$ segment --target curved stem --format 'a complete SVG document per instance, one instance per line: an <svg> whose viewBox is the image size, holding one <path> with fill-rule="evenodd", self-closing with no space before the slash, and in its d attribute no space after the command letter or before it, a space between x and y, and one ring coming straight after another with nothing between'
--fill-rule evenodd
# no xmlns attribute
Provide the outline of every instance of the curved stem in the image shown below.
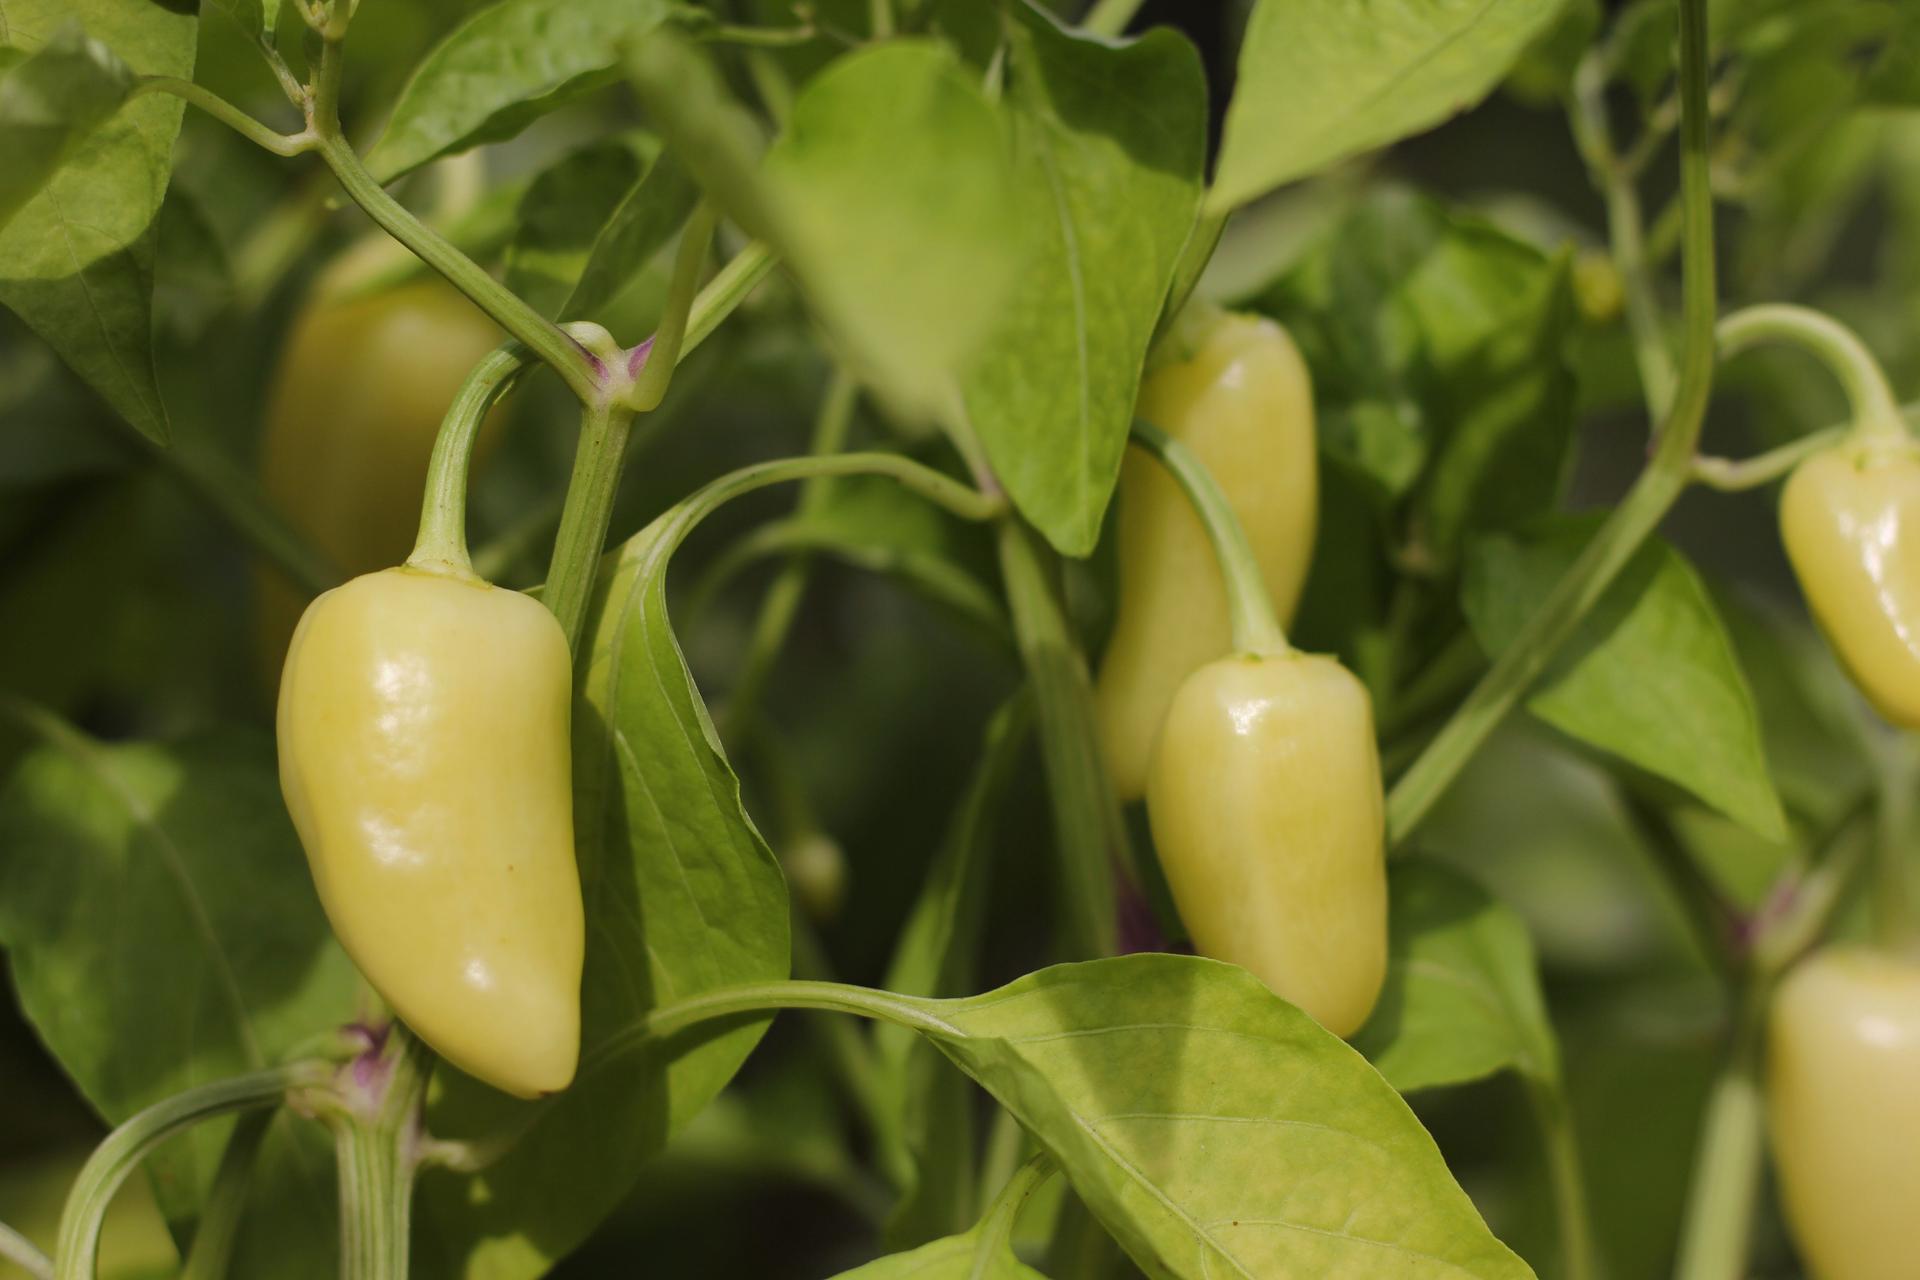
<svg viewBox="0 0 1920 1280"><path fill-rule="evenodd" d="M909 999L886 992L839 983L809 980L790 980L728 987L648 1011L637 1023L607 1039L581 1068L581 1077L653 1041L663 1040L703 1022L745 1014L794 1009L815 1009L848 1013L894 1024L927 1035L958 1037L964 1034L922 1007L929 1002Z"/></svg>
<svg viewBox="0 0 1920 1280"><path fill-rule="evenodd" d="M1012 1236L1021 1209L1030 1195L1059 1169L1051 1154L1041 1152L1029 1158L1012 1175L998 1193L977 1228L979 1238L976 1250L976 1274L987 1274L996 1259L1005 1255L1012 1248Z"/></svg>
<svg viewBox="0 0 1920 1280"><path fill-rule="evenodd" d="M55 1280L91 1280L95 1274L100 1228L115 1193L146 1156L165 1139L204 1120L231 1112L278 1105L291 1092L325 1083L332 1071L328 1063L302 1062L196 1087L152 1105L118 1127L100 1144L77 1177L62 1214L55 1252Z"/></svg>
<svg viewBox="0 0 1920 1280"><path fill-rule="evenodd" d="M1724 317L1717 328L1722 357L1729 358L1757 344L1768 342L1794 343L1823 362L1841 384L1853 415L1852 430L1858 439L1904 441L1910 438L1904 418L1882 368L1855 332L1823 312L1791 304L1769 304L1746 308Z"/></svg>
<svg viewBox="0 0 1920 1280"><path fill-rule="evenodd" d="M257 1157L276 1113L261 1109L240 1115L229 1138L210 1192L196 1224L188 1256L178 1280L226 1280Z"/></svg>
<svg viewBox="0 0 1920 1280"><path fill-rule="evenodd" d="M1546 1148L1549 1181L1555 1206L1561 1254L1561 1280L1591 1280L1595 1272L1595 1245L1578 1142L1572 1115L1561 1085L1528 1076L1526 1083L1528 1096Z"/></svg>
<svg viewBox="0 0 1920 1280"><path fill-rule="evenodd" d="M1238 652L1263 656L1284 654L1291 651L1267 593L1261 570L1238 519L1223 491L1201 462L1184 445L1148 423L1137 419L1132 426L1132 443L1149 453L1171 473L1186 495L1208 534L1225 586L1234 647Z"/></svg>
<svg viewBox="0 0 1920 1280"><path fill-rule="evenodd" d="M1763 1159L1764 1107L1758 1068L1765 998L1753 990L1738 1011L1727 1062L1712 1086L1688 1197L1682 1237L1674 1274L1676 1280L1724 1280L1744 1276Z"/></svg>
<svg viewBox="0 0 1920 1280"><path fill-rule="evenodd" d="M338 85L341 68L341 43L337 38L324 41L309 108L309 130L316 136L315 148L350 197L379 225L462 292L507 332L552 367L581 401L593 404L601 395L601 386L585 353L572 338L396 201L367 170L342 133L338 116Z"/></svg>
<svg viewBox="0 0 1920 1280"><path fill-rule="evenodd" d="M407 1280L409 1273L411 1207L415 1175L420 1162L421 1114L435 1055L402 1024L391 1025L380 1048L346 1068L353 1084L341 1086L339 1101L323 1117L334 1130L340 1200L341 1280Z"/></svg>
<svg viewBox="0 0 1920 1280"><path fill-rule="evenodd" d="M1702 455L1695 458L1690 471L1690 480L1721 492L1738 492L1758 487L1786 475L1807 458L1841 442L1850 430L1845 427L1831 427L1810 434L1753 457L1739 460Z"/></svg>
<svg viewBox="0 0 1920 1280"><path fill-rule="evenodd" d="M35 1280L53 1280L54 1274L53 1263L33 1242L16 1230L0 1222L0 1257L26 1272Z"/></svg>
<svg viewBox="0 0 1920 1280"><path fill-rule="evenodd" d="M740 304L766 276L778 260L773 250L763 242L753 241L731 259L695 298L690 309L678 358L683 360L708 337Z"/></svg>
<svg viewBox="0 0 1920 1280"><path fill-rule="evenodd" d="M509 389L531 356L519 342L509 342L481 359L465 380L443 419L434 444L426 478L418 536L407 566L469 579L474 576L466 539L466 513L469 469L475 442L488 411Z"/></svg>
<svg viewBox="0 0 1920 1280"><path fill-rule="evenodd" d="M318 139L310 127L296 134L282 134L204 87L189 80L165 76L142 76L135 82L130 97L155 92L170 94L199 109L262 148L282 157L292 157L317 148Z"/></svg>
<svg viewBox="0 0 1920 1280"><path fill-rule="evenodd" d="M630 363L628 374L635 379L623 400L626 407L638 413L655 409L664 397L681 353L689 318L715 226L713 207L702 201L683 228L661 321L653 337L633 354L641 365L636 371Z"/></svg>
<svg viewBox="0 0 1920 1280"><path fill-rule="evenodd" d="M1708 58L1705 0L1680 0L1681 166L1685 235L1683 280L1685 345L1674 395L1648 467L1525 626L1391 791L1387 801L1388 838L1396 846L1406 839L1498 723L1526 691L1668 511L1688 481L1711 389L1714 361L1715 280L1706 93Z"/></svg>

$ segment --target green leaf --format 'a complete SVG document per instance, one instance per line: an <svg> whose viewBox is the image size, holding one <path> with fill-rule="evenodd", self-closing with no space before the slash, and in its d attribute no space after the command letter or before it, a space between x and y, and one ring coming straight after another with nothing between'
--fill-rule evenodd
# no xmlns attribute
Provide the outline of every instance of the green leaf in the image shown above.
<svg viewBox="0 0 1920 1280"><path fill-rule="evenodd" d="M183 104L171 95L148 94L125 106L73 147L58 171L0 230L0 302L16 313L131 425L156 441L165 441L170 428L155 378L151 331L155 218L165 192ZM135 73L192 77L196 20L159 3L129 3L124 0L9 0L4 12L5 39L18 48L38 50L75 19Z"/></svg>
<svg viewBox="0 0 1920 1280"><path fill-rule="evenodd" d="M1312 370L1322 449L1372 484L1379 507L1410 503L1412 530L1425 559L1451 568L1466 536L1478 530L1508 528L1552 509L1561 491L1573 440L1573 383L1564 352L1574 319L1565 263L1481 220L1401 189L1388 188L1372 193L1296 268L1258 299L1258 306L1288 324Z"/></svg>
<svg viewBox="0 0 1920 1280"><path fill-rule="evenodd" d="M544 314L553 317L570 297L602 228L641 179L648 161L623 140L608 139L574 149L539 174L529 186L518 207L515 232L507 251L505 281L508 287Z"/></svg>
<svg viewBox="0 0 1920 1280"><path fill-rule="evenodd" d="M510 138L540 116L582 94L611 82L622 47L665 22L671 6L664 0L502 0L470 16L425 56L406 85L382 135L367 154L367 166L384 184L439 156Z"/></svg>
<svg viewBox="0 0 1920 1280"><path fill-rule="evenodd" d="M620 295L649 261L662 249L685 222L695 206L699 194L685 168L670 154L656 157L639 182L631 188L594 239L570 295L557 314L563 319L590 318Z"/></svg>
<svg viewBox="0 0 1920 1280"><path fill-rule="evenodd" d="M1229 1276L1396 1276L1407 1280L1530 1277L1529 1268L1490 1233L1424 1129L1395 1090L1353 1050L1239 968L1194 957L1140 954L1045 969L966 1001L915 1002L939 1022L928 1034L946 1054L996 1096L1059 1161L1075 1190L1148 1275L1199 1280Z"/></svg>
<svg viewBox="0 0 1920 1280"><path fill-rule="evenodd" d="M901 40L868 47L840 58L808 83L794 103L787 130L765 157L764 175L771 208L777 210L776 239L830 325L898 406L930 416L946 410L956 379L1000 316L1003 301L1025 256L1024 221L1013 193L1012 168L1002 119L947 47L929 41Z"/></svg>
<svg viewBox="0 0 1920 1280"><path fill-rule="evenodd" d="M1534 953L1524 921L1469 879L1426 859L1408 858L1390 865L1390 961L1386 983L1373 1015L1353 1043L1401 1093L1476 1080L1508 1068L1542 1083L1558 1081L1558 1050L1539 983Z"/></svg>
<svg viewBox="0 0 1920 1280"><path fill-rule="evenodd" d="M1019 1170L978 1224L961 1234L945 1237L908 1252L884 1257L841 1275L840 1280L1046 1280L1042 1275L1020 1261L1012 1247L1012 1233L1021 1207L1041 1181L1052 1174L1052 1164L1043 1156Z"/></svg>
<svg viewBox="0 0 1920 1280"><path fill-rule="evenodd" d="M532 1117L534 1125L499 1163L470 1180L423 1183L424 1208L445 1266L457 1273L498 1277L537 1276L577 1245L618 1203L647 1159L722 1089L760 1038L765 1020L745 1022L667 1052L618 1052L608 1040L654 1006L727 985L786 977L789 959L788 902L779 864L741 806L739 781L727 762L673 633L664 602L667 561L704 509L691 501L669 511L604 561L581 655L574 735L575 824L588 925L580 1076L565 1093L546 1103L522 1103L455 1077L429 1112L434 1133L467 1137L497 1133L503 1125Z"/></svg>
<svg viewBox="0 0 1920 1280"><path fill-rule="evenodd" d="M1022 694L1004 706L988 724L979 763L904 926L887 971L885 988L904 995L951 996L974 988L997 819L1006 791L1025 757L1032 716L1031 699ZM971 1212L975 1138L970 1088L924 1039L903 1028L885 1023L875 1029L876 1086L900 1117L908 1178L887 1225L887 1241L894 1246L916 1244L961 1227Z"/></svg>
<svg viewBox="0 0 1920 1280"><path fill-rule="evenodd" d="M281 0L205 0L234 20L245 33L257 39L264 37L270 40L274 32Z"/></svg>
<svg viewBox="0 0 1920 1280"><path fill-rule="evenodd" d="M1767 768L1755 703L1723 623L1693 568L1671 547L1656 538L1635 555L1534 689L1526 704L1535 714L1562 731L1674 782L1762 836L1777 839L1785 835L1784 817ZM1490 536L1475 544L1468 558L1462 602L1477 639L1494 655L1506 647L1560 579L1598 526L1592 517L1558 521L1536 537Z"/></svg>
<svg viewBox="0 0 1920 1280"><path fill-rule="evenodd" d="M1011 8L1008 108L1018 151L1019 200L1039 242L963 386L967 411L999 479L1020 509L1065 554L1082 556L1093 549L1117 477L1146 350L1198 205L1206 141L1206 81L1198 54L1184 37L1162 28L1123 46L1077 37L1060 29L1048 15L1024 4Z"/></svg>
<svg viewBox="0 0 1920 1280"><path fill-rule="evenodd" d="M1530 43L1558 16L1563 0L1410 0L1387 14L1343 0L1258 0L1240 50L1236 88L1226 116L1220 157L1207 205L1220 214L1279 185L1429 127L1478 102L1501 81Z"/></svg>
<svg viewBox="0 0 1920 1280"><path fill-rule="evenodd" d="M0 230L36 194L93 130L113 115L132 89L133 75L108 48L87 37L77 22L60 27L44 46L0 75L0 151L8 156L8 165L0 173Z"/></svg>
<svg viewBox="0 0 1920 1280"><path fill-rule="evenodd" d="M298 1043L355 1017L360 980L329 932L280 797L271 741L249 733L223 730L171 745L98 743L38 712L31 718L48 743L25 758L0 797L0 933L22 1009L92 1105L111 1123L186 1088L282 1061ZM255 1194L288 1261L272 1274L323 1277L334 1271L328 1143L304 1122L286 1118L271 1131ZM211 1183L229 1125L207 1125L159 1150L151 1166L162 1205L175 1220L191 1217Z"/></svg>

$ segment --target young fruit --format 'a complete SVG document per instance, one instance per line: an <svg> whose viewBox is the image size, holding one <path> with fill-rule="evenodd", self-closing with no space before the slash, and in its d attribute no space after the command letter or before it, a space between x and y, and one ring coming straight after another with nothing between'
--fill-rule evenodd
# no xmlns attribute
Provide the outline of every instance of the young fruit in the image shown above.
<svg viewBox="0 0 1920 1280"><path fill-rule="evenodd" d="M316 599L302 618L287 655L279 696L278 731L282 788L333 929L361 971L408 1025L451 1064L509 1093L529 1098L567 1086L577 1064L584 918L573 844L569 736L571 685L568 646L554 615L533 599L468 576L402 567L358 577Z"/></svg>
<svg viewBox="0 0 1920 1280"><path fill-rule="evenodd" d="M1264 318L1224 314L1202 333L1191 357L1155 370L1142 385L1137 414L1183 444L1215 478L1243 528L1281 624L1289 621L1309 568L1317 515L1316 445L1311 390L1306 366L1283 328ZM1194 670L1231 649L1225 586L1205 529L1176 482L1153 459L1130 454L1122 466L1118 511L1119 610L1099 675L1096 697L1104 754L1120 798L1137 800L1145 790L1153 744L1175 692Z"/></svg>
<svg viewBox="0 0 1920 1280"><path fill-rule="evenodd" d="M319 283L313 299L296 318L270 388L261 458L262 485L281 511L335 566L350 575L369 572L403 560L412 544L428 462L442 415L471 368L501 341L498 329L462 295L435 276L369 294L356 292L356 280L370 267L349 259ZM266 670L277 670L304 600L276 574L264 572L259 577L259 640Z"/></svg>
<svg viewBox="0 0 1920 1280"><path fill-rule="evenodd" d="M1835 947L1804 961L1782 983L1770 1011L1767 1068L1768 1120L1790 1230L1814 1280L1908 1280L1916 1274L1915 1216L1920 1210L1920 962L1862 949Z"/></svg>
<svg viewBox="0 0 1920 1280"><path fill-rule="evenodd" d="M1266 656L1230 656L1204 665L1183 682L1172 701L1151 764L1147 800L1153 839L1179 912L1201 954L1243 966L1338 1036L1352 1035L1370 1015L1385 977L1387 909L1382 786L1369 697L1361 683L1332 658L1289 652Z"/></svg>
<svg viewBox="0 0 1920 1280"><path fill-rule="evenodd" d="M1809 457L1793 472L1781 496L1781 529L1786 549L1812 613L1859 688L1890 722L1907 727L1920 727L1920 444L1904 441L1849 441Z"/></svg>

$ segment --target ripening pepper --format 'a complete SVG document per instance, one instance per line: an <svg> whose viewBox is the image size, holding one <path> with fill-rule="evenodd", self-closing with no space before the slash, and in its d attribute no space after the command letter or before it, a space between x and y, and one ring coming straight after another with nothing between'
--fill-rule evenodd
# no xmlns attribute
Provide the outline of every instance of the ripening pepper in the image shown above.
<svg viewBox="0 0 1920 1280"><path fill-rule="evenodd" d="M1289 651L1265 655L1237 654L1208 663L1188 677L1175 694L1153 755L1146 798L1154 843L1182 920L1201 954L1240 965L1335 1034L1348 1037L1364 1024L1380 993L1387 962L1387 900L1384 858L1384 804L1370 699L1363 685L1332 658Z"/></svg>
<svg viewBox="0 0 1920 1280"><path fill-rule="evenodd" d="M351 576L401 562L412 545L428 463L441 416L471 368L502 339L497 329L468 299L436 276L365 293L365 278L386 268L396 246L383 237L366 252L348 255L322 278L294 322L270 385L261 458L262 485L273 502L333 565ZM258 639L265 671L277 671L305 599L275 573L262 572L258 585Z"/></svg>
<svg viewBox="0 0 1920 1280"><path fill-rule="evenodd" d="M1317 514L1316 444L1311 386L1305 364L1284 329L1266 318L1221 313L1199 332L1190 357L1159 367L1142 383L1137 415L1185 446L1215 478L1243 528L1280 623L1290 621L1310 565ZM1098 678L1096 696L1103 751L1116 791L1124 801L1144 794L1153 746L1176 690L1194 670L1231 650L1226 591L1204 527L1177 485L1153 460L1130 453L1122 467L1117 518L1118 612Z"/></svg>
<svg viewBox="0 0 1920 1280"><path fill-rule="evenodd" d="M1920 446L1905 439L1853 438L1814 455L1798 466L1783 489L1780 524L1786 549L1812 613L1858 687L1889 721L1909 728L1920 727Z"/></svg>
<svg viewBox="0 0 1920 1280"><path fill-rule="evenodd" d="M571 686L569 650L559 623L540 602L460 572L438 572L407 566L360 576L316 599L301 620L286 657L277 716L282 788L332 927L359 969L406 1023L447 1061L489 1084L524 1098L559 1090L571 1082L578 1054L584 918L573 844L569 736Z"/></svg>
<svg viewBox="0 0 1920 1280"><path fill-rule="evenodd" d="M1768 1025L1767 1082L1768 1121L1788 1224L1813 1280L1911 1280L1917 1270L1915 1214L1920 1213L1920 962L1849 946L1817 952L1788 975L1774 998Z"/></svg>

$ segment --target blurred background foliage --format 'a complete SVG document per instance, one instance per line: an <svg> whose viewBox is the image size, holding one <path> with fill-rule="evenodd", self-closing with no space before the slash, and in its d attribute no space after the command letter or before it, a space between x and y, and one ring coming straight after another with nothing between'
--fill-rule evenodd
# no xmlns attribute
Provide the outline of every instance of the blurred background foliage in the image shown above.
<svg viewBox="0 0 1920 1280"><path fill-rule="evenodd" d="M1642 1278L1666 1269L1724 1010L1704 953L1658 867L1677 855L1748 907L1810 833L1833 821L1866 786L1876 749L1864 715L1809 626L1785 571L1769 490L1731 496L1694 491L1664 529L1711 584L1761 708L1764 741L1795 834L1774 844L1518 713L1481 754L1421 834L1421 847L1479 879L1524 916L1539 952L1581 1135L1607 1274ZM1457 284L1481 286L1501 254L1536 283L1507 290L1489 322L1551 349L1533 412L1566 415L1566 506L1614 501L1640 466L1647 432L1617 276L1605 257L1605 211L1572 140L1563 103L1575 58L1604 19L1625 48L1626 86L1611 105L1623 121L1667 112L1670 7L1570 0L1563 22L1485 105L1390 151L1280 192L1235 221L1202 291L1283 316L1301 337L1319 384L1327 481L1321 552L1298 633L1368 672L1409 547L1440 573L1458 551L1436 510L1417 528L1383 495L1420 473L1421 417L1446 403L1452 372L1423 349L1394 352L1410 258L1458 241L1474 256ZM0 313L0 687L50 707L102 738L167 736L214 723L270 724L272 678L249 639L260 570L246 551L14 318ZM845 883L814 894L812 930L838 976L875 985L974 756L986 718L1020 676L1004 633L953 600L823 557L766 695L767 731L743 757L750 807L778 850L840 849ZM1920 389L1920 113L1876 103L1853 59L1860 10L1834 0L1729 0L1715 7L1724 62L1716 159L1724 304L1787 299L1830 310L1861 329L1904 394ZM818 1277L874 1254L886 1197L863 1163L866 1139L826 1065L818 1014L783 1018L732 1089L650 1168L626 1205L560 1274L720 1275ZM253 460L277 352L318 267L368 229L356 211L335 208L317 167L278 160L190 112L162 219L157 315L163 388L178 437ZM803 452L829 372L792 296L776 281L695 356L640 434L613 526L619 537L704 481L750 461ZM0 1015L0 1217L42 1237L98 1124L9 1002ZM1498 1234L1542 1268L1553 1257L1552 1215L1522 1086L1509 1074L1415 1103ZM474 540L503 582L534 583L571 455L574 416L558 383L536 377L513 403L474 492ZM735 504L701 530L676 566L681 641L708 697L722 705L777 558L726 556L743 534L790 510L778 492ZM1003 816L982 986L1041 965L1052 914L1040 770L1029 768ZM1801 356L1763 352L1724 369L1706 439L1712 452L1745 454L1841 417L1829 377ZM347 119L372 129L419 55L471 7L453 0L365 4L354 27ZM481 152L487 189L516 189L582 142L635 118L625 90L610 87ZM199 78L270 120L285 104L237 30L211 15L200 24ZM1216 131L1246 4L1157 0L1139 21L1180 26L1202 50L1215 90ZM897 546L921 540L991 580L991 552L883 501L837 508L852 537ZM145 1193L128 1195L103 1275L165 1275L171 1246ZM1672 277L1671 136L1653 141L1644 189L1652 255ZM1096 645L1108 608L1099 554L1069 582L1084 630ZM616 302L610 327L628 342L651 328L659 268ZM402 196L425 209L483 176L456 163L407 179ZM822 0L822 28L859 31L865 3ZM1796 1274L1776 1229L1757 1256L1756 1276ZM800 77L835 50L831 41L775 52ZM1429 601L1412 637L1455 633L1459 618ZM782 0L732 4L740 20L791 21ZM897 428L863 406L853 438L897 441ZM0 774L24 745L0 727Z"/></svg>

